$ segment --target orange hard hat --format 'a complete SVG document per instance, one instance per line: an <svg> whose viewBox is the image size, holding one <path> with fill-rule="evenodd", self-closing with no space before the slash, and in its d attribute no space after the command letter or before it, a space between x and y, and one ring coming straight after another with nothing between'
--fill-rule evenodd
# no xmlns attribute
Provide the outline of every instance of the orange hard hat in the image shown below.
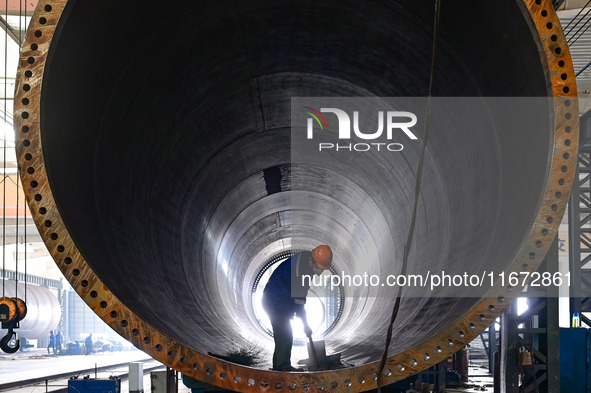
<svg viewBox="0 0 591 393"><path fill-rule="evenodd" d="M331 248L327 245L320 245L312 250L312 256L318 267L324 270L328 270L330 269L333 256Z"/></svg>

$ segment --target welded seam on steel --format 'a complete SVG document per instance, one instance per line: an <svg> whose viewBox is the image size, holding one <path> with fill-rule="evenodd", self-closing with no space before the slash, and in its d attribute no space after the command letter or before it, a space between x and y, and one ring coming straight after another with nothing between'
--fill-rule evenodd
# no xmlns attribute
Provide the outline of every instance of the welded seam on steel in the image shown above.
<svg viewBox="0 0 591 393"><path fill-rule="evenodd" d="M42 152L40 122L40 105L44 67L52 38L67 0L40 0L32 18L20 58L15 89L15 128L17 143L17 154L26 198L39 231L56 263L73 287L84 300L107 324L137 347L163 363L183 373L210 384L232 390L246 392L303 390L312 391L363 391L375 388L379 362L341 370L309 373L285 373L249 368L219 360L193 350L162 334L142 320L113 295L84 260L70 236L58 211L48 180ZM537 30L540 55L547 64L548 78L553 90L555 111L555 135L551 168L542 203L527 238L507 271L536 271L555 237L567 203L576 168L578 137L578 111L576 82L569 50L557 17L550 0L524 0L522 8L531 15L532 26ZM521 288L495 288L471 310L441 333L404 352L389 357L384 372L383 383L388 384L406 378L442 361L474 339L494 321L520 292Z"/></svg>

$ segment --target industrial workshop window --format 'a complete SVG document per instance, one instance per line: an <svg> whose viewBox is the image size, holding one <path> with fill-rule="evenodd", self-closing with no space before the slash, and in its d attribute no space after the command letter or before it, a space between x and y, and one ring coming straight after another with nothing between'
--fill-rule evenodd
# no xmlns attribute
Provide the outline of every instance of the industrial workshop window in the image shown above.
<svg viewBox="0 0 591 393"><path fill-rule="evenodd" d="M338 322L343 310L344 304L344 291L342 286L331 288L332 287L316 286L312 285L308 293L306 305L306 309L309 323L313 331L313 337L323 337L332 330ZM272 337L272 328L268 317L262 306L262 299L263 291L269 279L277 267L288 258L300 250L293 250L284 252L275 256L266 263L257 276L253 285L251 299L252 310L261 328ZM292 324L295 344L303 344L307 342L302 323L300 319L294 317ZM338 273L331 267L330 273L334 274ZM329 274L327 271L322 274Z"/></svg>

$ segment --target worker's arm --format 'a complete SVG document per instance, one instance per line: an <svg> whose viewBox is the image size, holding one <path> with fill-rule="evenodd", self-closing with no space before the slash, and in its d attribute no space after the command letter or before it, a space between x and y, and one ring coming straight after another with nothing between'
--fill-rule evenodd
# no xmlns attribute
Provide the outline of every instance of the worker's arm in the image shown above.
<svg viewBox="0 0 591 393"><path fill-rule="evenodd" d="M305 308L305 298L297 298L295 299L296 309L296 316L301 319L304 326L304 331L306 335L306 336L310 337L312 334L312 330L309 325L307 320L307 316Z"/></svg>

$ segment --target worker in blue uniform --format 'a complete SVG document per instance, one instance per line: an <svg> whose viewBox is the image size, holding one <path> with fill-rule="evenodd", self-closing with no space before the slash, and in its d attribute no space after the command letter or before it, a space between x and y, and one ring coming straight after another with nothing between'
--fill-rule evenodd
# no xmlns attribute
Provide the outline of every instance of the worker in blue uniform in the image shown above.
<svg viewBox="0 0 591 393"><path fill-rule="evenodd" d="M333 256L331 248L326 245L320 245L310 252L306 251L295 254L282 263L272 274L263 292L262 305L269 317L272 325L275 344L273 359L273 370L284 371L298 371L291 364L291 353L293 342L293 334L290 322L294 314L302 320L305 333L310 338L312 331L307 320L305 306L310 280L302 280L302 276L312 277L315 273L319 275L325 270L330 270Z"/></svg>

